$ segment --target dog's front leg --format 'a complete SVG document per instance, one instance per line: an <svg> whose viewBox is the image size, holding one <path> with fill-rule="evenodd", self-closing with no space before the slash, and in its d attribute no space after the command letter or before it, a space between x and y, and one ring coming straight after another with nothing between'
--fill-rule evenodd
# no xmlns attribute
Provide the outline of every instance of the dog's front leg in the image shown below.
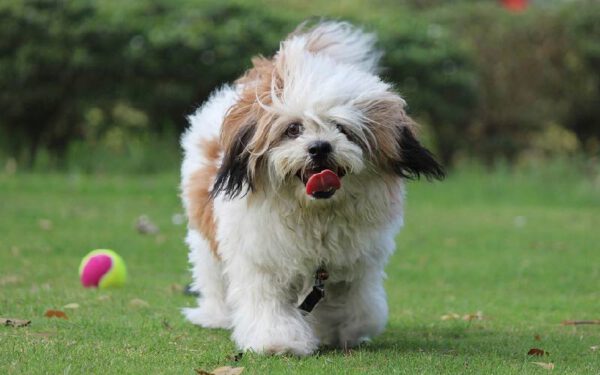
<svg viewBox="0 0 600 375"><path fill-rule="evenodd" d="M251 262L240 262L239 266L229 268L229 276L228 303L232 307L233 339L240 349L269 354L278 354L289 353L297 355L308 355L314 352L318 345L318 340L311 327L294 304L294 297L291 293L289 284L280 280L290 279L286 276L278 277L276 272L271 273L253 266Z"/></svg>
<svg viewBox="0 0 600 375"><path fill-rule="evenodd" d="M381 333L387 321L388 313L385 291L383 287L384 271L376 266L368 269L359 277L351 281L326 284L326 297L316 308L313 313L317 330L324 345L336 346L344 349L354 347Z"/></svg>
<svg viewBox="0 0 600 375"><path fill-rule="evenodd" d="M340 323L339 342L343 348L353 347L377 335L383 331L388 317L388 309L385 291L383 287L383 281L384 275L383 270L374 268L369 270L359 279L352 283L344 307L346 318Z"/></svg>

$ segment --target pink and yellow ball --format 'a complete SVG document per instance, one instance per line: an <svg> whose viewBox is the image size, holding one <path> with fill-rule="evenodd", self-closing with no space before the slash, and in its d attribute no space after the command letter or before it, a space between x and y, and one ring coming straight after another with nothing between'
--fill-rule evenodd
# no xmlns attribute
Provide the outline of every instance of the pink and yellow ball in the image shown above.
<svg viewBox="0 0 600 375"><path fill-rule="evenodd" d="M91 252L84 257L79 268L79 274L82 285L87 288L92 287L104 288L119 287L125 284L127 276L127 272L125 264L122 258L114 251L106 249L99 249Z"/></svg>

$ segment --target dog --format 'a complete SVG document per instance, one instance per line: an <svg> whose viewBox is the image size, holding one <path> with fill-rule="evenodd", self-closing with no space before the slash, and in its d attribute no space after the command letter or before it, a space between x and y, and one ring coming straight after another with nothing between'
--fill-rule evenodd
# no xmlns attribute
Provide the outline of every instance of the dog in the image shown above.
<svg viewBox="0 0 600 375"><path fill-rule="evenodd" d="M442 179L445 171L433 154L418 142L415 125L405 111L406 103L393 87L378 76L380 53L375 47L376 37L346 22L325 21L312 26L301 25L284 40L272 58L254 57L253 66L234 83L220 88L189 118L190 126L181 138L183 151L181 194L189 225L186 239L193 276L191 289L199 293L198 307L182 309L187 320L202 327L231 329L233 339L240 350L269 354L310 355L321 346L345 348L354 347L381 333L386 325L388 310L383 282L385 265L395 248L395 237L403 223L403 203L406 180L415 178Z"/></svg>

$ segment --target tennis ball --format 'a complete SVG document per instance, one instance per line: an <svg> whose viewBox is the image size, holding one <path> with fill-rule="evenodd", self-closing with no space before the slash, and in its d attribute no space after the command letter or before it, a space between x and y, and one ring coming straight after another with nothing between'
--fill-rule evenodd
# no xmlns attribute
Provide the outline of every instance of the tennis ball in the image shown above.
<svg viewBox="0 0 600 375"><path fill-rule="evenodd" d="M106 249L100 249L92 251L84 257L79 267L79 274L82 285L87 288L90 287L108 288L115 287L120 287L125 284L127 273L125 264L122 258L114 251Z"/></svg>

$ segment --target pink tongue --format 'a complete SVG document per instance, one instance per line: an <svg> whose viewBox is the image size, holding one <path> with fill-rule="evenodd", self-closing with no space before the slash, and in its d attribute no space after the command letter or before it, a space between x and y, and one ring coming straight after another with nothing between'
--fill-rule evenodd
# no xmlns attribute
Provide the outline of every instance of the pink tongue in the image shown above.
<svg viewBox="0 0 600 375"><path fill-rule="evenodd" d="M326 169L319 173L313 174L308 180L306 184L306 192L308 195L312 195L318 192L323 192L340 189L341 185L341 182L338 176L332 170Z"/></svg>

